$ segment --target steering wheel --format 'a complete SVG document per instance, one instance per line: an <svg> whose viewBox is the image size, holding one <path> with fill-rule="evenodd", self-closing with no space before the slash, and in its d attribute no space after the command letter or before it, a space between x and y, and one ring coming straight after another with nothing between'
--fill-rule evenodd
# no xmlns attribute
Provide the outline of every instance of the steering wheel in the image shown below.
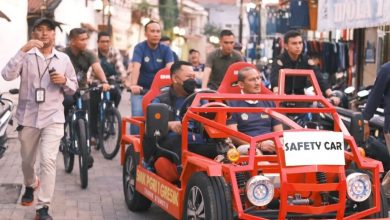
<svg viewBox="0 0 390 220"><path fill-rule="evenodd" d="M217 120L217 117L218 113L223 113L221 112L201 112L199 115L205 118L212 120ZM210 102L205 104L204 104L200 107L226 107L227 109L228 105L224 102ZM231 117L231 113L229 112L227 112L226 115L226 119L229 119Z"/></svg>
<svg viewBox="0 0 390 220"><path fill-rule="evenodd" d="M198 93L216 93L216 91L214 90L208 89L204 89L193 93L187 97L185 99L180 109L179 114L180 121L182 121L183 118L189 107L193 101L195 97Z"/></svg>

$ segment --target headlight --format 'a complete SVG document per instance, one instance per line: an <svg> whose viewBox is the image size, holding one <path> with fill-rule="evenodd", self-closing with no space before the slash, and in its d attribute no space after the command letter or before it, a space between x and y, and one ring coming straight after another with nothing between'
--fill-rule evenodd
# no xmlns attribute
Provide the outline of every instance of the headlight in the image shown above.
<svg viewBox="0 0 390 220"><path fill-rule="evenodd" d="M237 149L233 148L232 148L228 150L227 155L228 160L234 163L234 162L238 161L239 157L240 159L240 154Z"/></svg>
<svg viewBox="0 0 390 220"><path fill-rule="evenodd" d="M369 175L361 173L356 172L347 176L347 194L350 199L357 202L361 202L366 200L370 195L372 189Z"/></svg>
<svg viewBox="0 0 390 220"><path fill-rule="evenodd" d="M249 179L246 185L246 193L249 200L253 205L258 206L264 206L271 202L272 199L274 195L274 187L270 180L267 177L259 175L253 177Z"/></svg>

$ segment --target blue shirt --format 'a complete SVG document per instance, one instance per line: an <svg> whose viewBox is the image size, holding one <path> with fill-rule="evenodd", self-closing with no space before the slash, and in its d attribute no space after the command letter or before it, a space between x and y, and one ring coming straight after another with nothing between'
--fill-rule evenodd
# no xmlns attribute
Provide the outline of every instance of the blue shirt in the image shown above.
<svg viewBox="0 0 390 220"><path fill-rule="evenodd" d="M137 84L149 90L155 75L158 71L166 66L166 64L174 61L173 54L171 49L165 45L159 44L157 48L153 50L148 46L146 41L136 44L133 55L132 62L136 62L141 64L139 77Z"/></svg>
<svg viewBox="0 0 390 220"><path fill-rule="evenodd" d="M237 129L241 132L253 137L263 134L269 133L273 131L273 126L280 124L280 122L265 113L251 113L245 112L243 113L232 113L232 116L227 122L228 125L237 124ZM251 108L258 107L271 107L269 108L275 107L275 103L270 101L259 101L255 104L250 104L245 101L241 100L236 100L238 101L233 101L229 102L229 106L234 107L247 107Z"/></svg>

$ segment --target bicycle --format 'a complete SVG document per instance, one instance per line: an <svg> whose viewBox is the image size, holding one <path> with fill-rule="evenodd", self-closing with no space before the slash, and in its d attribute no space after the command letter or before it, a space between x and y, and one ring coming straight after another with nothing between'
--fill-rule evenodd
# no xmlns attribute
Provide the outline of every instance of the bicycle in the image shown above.
<svg viewBox="0 0 390 220"><path fill-rule="evenodd" d="M76 101L66 117L64 137L62 138L60 146L60 150L63 154L65 170L67 173L71 173L73 169L74 163L74 156L78 154L79 161L79 165L81 188L85 189L88 185L88 157L90 153L89 133L88 124L88 113L83 107L83 96L95 88L88 88L86 89L79 89L75 96L76 97Z"/></svg>
<svg viewBox="0 0 390 220"><path fill-rule="evenodd" d="M121 121L121 115L119 111L115 106L113 101L110 96L110 91L101 91L101 99L99 103L98 129L98 143L96 146L97 149L100 149L105 159L111 159L115 157L118 152L120 147L121 133L122 126ZM110 89L114 89L117 87L110 82Z"/></svg>

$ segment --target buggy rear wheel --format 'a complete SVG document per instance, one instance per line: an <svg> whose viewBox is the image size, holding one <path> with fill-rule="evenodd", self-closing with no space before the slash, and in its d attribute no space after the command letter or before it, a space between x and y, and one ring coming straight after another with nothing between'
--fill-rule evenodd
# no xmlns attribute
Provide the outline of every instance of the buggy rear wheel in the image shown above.
<svg viewBox="0 0 390 220"><path fill-rule="evenodd" d="M139 159L139 153L135 152L131 144L126 151L125 162L123 168L123 186L126 204L129 210L137 212L140 211L146 211L151 205L151 201L138 192L137 192L135 187L136 181L136 175L137 167Z"/></svg>

